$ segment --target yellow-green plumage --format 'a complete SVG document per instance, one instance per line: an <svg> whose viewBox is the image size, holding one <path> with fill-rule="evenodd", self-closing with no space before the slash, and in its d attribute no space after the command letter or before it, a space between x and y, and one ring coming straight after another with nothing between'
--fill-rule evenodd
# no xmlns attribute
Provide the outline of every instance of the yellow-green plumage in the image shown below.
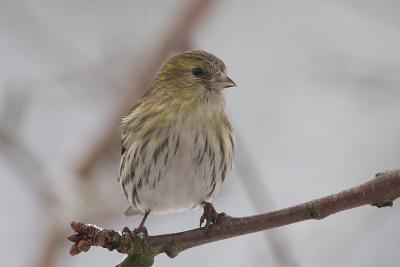
<svg viewBox="0 0 400 267"><path fill-rule="evenodd" d="M194 51L181 54L170 59L162 66L141 100L122 121L121 126L122 148L122 155L120 169L120 180L124 193L133 209L138 213L142 212L163 213L183 211L197 207L203 202L212 200L232 166L234 147L234 139L231 125L225 112L224 93L222 89L236 85L226 75L226 68L222 61L209 53L202 51Z"/></svg>

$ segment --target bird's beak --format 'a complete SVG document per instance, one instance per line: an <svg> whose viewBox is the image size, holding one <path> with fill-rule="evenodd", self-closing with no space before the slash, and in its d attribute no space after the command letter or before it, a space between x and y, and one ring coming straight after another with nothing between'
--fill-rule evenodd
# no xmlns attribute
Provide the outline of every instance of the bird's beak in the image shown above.
<svg viewBox="0 0 400 267"><path fill-rule="evenodd" d="M236 83L230 78L225 74L223 72L216 80L215 82L217 83L219 88L223 88L223 89L231 87L235 87L236 85Z"/></svg>

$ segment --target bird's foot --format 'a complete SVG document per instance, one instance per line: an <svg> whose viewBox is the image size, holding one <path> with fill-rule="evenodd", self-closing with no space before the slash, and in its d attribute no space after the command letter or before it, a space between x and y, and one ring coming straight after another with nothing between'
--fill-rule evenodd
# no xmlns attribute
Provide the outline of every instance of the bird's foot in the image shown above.
<svg viewBox="0 0 400 267"><path fill-rule="evenodd" d="M200 219L200 229L205 221L205 227L216 224L221 220L221 218L226 216L226 214L224 213L217 213L217 212L211 203L207 202L203 202L203 208L204 210L203 214Z"/></svg>
<svg viewBox="0 0 400 267"><path fill-rule="evenodd" d="M146 210L146 211L142 220L138 228L134 229L133 231L133 235L138 237L143 240L148 238L148 232L145 226L144 225L147 218L150 213L150 210Z"/></svg>
<svg viewBox="0 0 400 267"><path fill-rule="evenodd" d="M131 232L130 229L126 226L125 226L122 231L122 235L127 234L132 234L132 230Z"/></svg>

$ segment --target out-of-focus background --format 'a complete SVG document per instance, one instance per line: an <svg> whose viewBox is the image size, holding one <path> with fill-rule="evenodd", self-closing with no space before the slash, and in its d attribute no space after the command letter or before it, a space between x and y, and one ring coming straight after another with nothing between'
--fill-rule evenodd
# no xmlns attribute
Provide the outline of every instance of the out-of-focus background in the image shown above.
<svg viewBox="0 0 400 267"><path fill-rule="evenodd" d="M210 51L224 60L231 76L239 86L227 90L227 107L238 136L237 164L215 201L216 208L234 216L250 215L288 206L342 190L370 179L376 172L400 167L400 1L345 0L317 1L183 1L55 1L1 0L0 5L0 231L0 254L2 266L60 267L79 266L114 266L124 255L96 248L76 257L68 256L70 244L65 238L72 233L68 224L75 219L109 228L135 227L141 218L127 218L122 215L126 202L116 181L119 161L118 125L121 117L139 97L161 63L169 56L185 50L200 49ZM320 221L308 221L265 232L245 236L190 249L172 260L163 255L156 257L155 266L275 266L279 267L348 266L399 266L400 208L396 201L391 209L364 207L341 213ZM163 216L150 216L147 224L150 234L168 233L197 227L201 211Z"/></svg>

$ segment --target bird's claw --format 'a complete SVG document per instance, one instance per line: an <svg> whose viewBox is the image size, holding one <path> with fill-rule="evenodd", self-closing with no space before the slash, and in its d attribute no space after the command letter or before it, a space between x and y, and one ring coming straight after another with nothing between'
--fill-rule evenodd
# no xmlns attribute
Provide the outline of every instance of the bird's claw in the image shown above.
<svg viewBox="0 0 400 267"><path fill-rule="evenodd" d="M216 224L222 216L223 217L227 215L224 213L217 213L215 209L211 203L205 202L205 204L203 206L204 211L200 219L200 229L205 221L205 227Z"/></svg>
<svg viewBox="0 0 400 267"><path fill-rule="evenodd" d="M122 231L122 234L131 234L132 233L129 228L125 226Z"/></svg>
<svg viewBox="0 0 400 267"><path fill-rule="evenodd" d="M148 233L147 228L143 226L139 226L138 228L134 229L132 233L133 233L133 235L141 239L147 239L148 235Z"/></svg>

